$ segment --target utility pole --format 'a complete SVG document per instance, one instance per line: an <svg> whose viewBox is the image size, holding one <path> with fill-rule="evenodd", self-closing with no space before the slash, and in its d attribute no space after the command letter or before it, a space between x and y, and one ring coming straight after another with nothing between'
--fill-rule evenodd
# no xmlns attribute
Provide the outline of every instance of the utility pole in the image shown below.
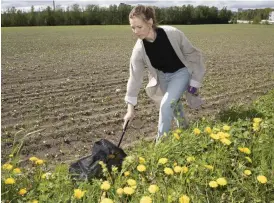
<svg viewBox="0 0 274 203"><path fill-rule="evenodd" d="M53 0L53 9L55 12L55 1Z"/></svg>

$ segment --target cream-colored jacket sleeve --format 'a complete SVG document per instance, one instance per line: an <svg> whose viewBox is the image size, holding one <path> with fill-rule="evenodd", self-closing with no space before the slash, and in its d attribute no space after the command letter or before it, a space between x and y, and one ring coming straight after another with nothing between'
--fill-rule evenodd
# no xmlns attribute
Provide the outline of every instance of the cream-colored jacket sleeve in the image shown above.
<svg viewBox="0 0 274 203"><path fill-rule="evenodd" d="M205 73L205 67L203 58L202 53L200 50L193 46L191 42L190 42L182 31L178 30L177 29L178 36L179 34L178 38L180 41L180 48L184 56L188 62L190 67L191 73L191 75L190 86L197 87L197 88L201 87L203 78Z"/></svg>
<svg viewBox="0 0 274 203"><path fill-rule="evenodd" d="M139 43L141 42L139 41L137 41L132 53L130 60L130 64L129 71L130 75L127 84L127 92L125 98L126 103L130 103L135 106L137 103L137 99L139 91L142 86L144 74L145 64L144 62L142 50Z"/></svg>

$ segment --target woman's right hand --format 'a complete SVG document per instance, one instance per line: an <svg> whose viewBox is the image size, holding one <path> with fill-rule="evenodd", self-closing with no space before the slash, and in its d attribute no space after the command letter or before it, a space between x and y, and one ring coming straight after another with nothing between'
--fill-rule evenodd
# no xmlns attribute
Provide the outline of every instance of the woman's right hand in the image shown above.
<svg viewBox="0 0 274 203"><path fill-rule="evenodd" d="M130 121L128 122L132 121L135 115L134 106L132 104L128 104L128 109L126 115L124 117L124 123L123 128L124 130L128 121Z"/></svg>

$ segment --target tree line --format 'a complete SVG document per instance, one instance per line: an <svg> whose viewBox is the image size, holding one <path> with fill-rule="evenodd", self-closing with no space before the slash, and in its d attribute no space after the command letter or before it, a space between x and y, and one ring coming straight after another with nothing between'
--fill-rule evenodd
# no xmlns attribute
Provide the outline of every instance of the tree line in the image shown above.
<svg viewBox="0 0 274 203"><path fill-rule="evenodd" d="M34 9L33 5L30 10L31 11L25 12L14 7L8 9L1 14L1 27L18 26L43 26L66 25L121 25L128 24L128 13L132 10L133 6L122 3L118 5L111 5L108 7L101 7L97 5L88 5L83 8L78 4L74 4L64 9L59 6L53 8L49 6L47 8L37 11ZM229 10L225 7L219 10L217 7L199 6L195 7L191 5L185 5L181 6L177 6L161 8L154 6L159 24L227 24L232 19L245 19L249 20L255 16L259 15L263 18L269 15L270 10L259 9L248 11L244 11L236 14Z"/></svg>

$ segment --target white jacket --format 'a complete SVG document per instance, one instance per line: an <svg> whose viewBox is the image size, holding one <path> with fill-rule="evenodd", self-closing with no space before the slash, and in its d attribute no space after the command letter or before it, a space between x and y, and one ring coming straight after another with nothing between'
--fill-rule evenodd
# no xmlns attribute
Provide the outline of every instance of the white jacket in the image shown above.
<svg viewBox="0 0 274 203"><path fill-rule="evenodd" d="M140 89L142 85L145 67L149 68L148 69L148 73L149 81L145 89L148 96L152 99L157 103L160 102L164 94L161 90L160 87L157 74L158 70L154 68L151 64L149 59L145 51L145 48L142 40L138 39L133 49L132 54L130 60L130 76L128 80L127 87L127 92L125 97L125 101L134 105L134 107L137 103L137 97ZM205 67L201 51L194 47L191 43L186 37L183 32L174 27L170 26L158 26L164 29L171 44L175 52L184 65L187 67L189 72L191 76L190 85L197 88L201 87L203 78L205 73ZM196 98L191 98L190 94L186 96L192 100Z"/></svg>

